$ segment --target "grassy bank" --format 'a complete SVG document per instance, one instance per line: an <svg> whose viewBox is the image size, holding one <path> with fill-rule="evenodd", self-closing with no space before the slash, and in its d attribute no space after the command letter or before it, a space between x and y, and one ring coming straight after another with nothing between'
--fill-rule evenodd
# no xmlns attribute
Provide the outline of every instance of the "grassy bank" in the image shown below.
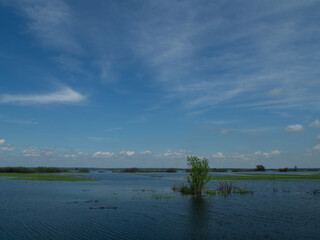
<svg viewBox="0 0 320 240"><path fill-rule="evenodd" d="M95 181L92 179L79 176L71 175L66 175L48 174L28 173L0 173L0 177L11 177L6 179L15 180L28 180L47 181Z"/></svg>
<svg viewBox="0 0 320 240"><path fill-rule="evenodd" d="M320 180L320 174L301 175L295 174L253 174L249 173L245 175L234 175L214 176L210 176L211 180Z"/></svg>

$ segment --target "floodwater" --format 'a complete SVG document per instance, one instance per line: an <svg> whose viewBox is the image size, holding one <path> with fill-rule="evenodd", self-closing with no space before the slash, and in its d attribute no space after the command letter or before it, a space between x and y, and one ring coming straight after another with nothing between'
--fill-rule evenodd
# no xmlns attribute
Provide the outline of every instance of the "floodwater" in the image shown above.
<svg viewBox="0 0 320 240"><path fill-rule="evenodd" d="M108 171L101 173L94 171L85 175L101 181L91 182L57 182L14 180L0 179L0 239L130 239L319 239L320 233L320 194L307 193L314 189L320 187L320 181L314 180L258 181L235 181L236 185L254 190L254 194L234 194L226 196L217 195L204 197L199 199L174 193L171 189L171 185L185 182L186 173L150 173L146 174L130 173L112 173ZM90 209L90 207L117 207L117 209ZM211 181L207 187L213 187L216 183Z"/></svg>

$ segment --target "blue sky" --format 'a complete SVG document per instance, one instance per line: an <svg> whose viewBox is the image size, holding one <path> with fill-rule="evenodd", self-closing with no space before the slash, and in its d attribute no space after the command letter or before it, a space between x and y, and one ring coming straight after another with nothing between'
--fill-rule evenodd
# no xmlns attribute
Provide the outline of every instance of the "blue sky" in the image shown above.
<svg viewBox="0 0 320 240"><path fill-rule="evenodd" d="M7 166L118 167L186 167L186 155L196 155L208 158L211 167L254 167L260 163L269 168L288 167L319 167L320 147L320 1L173 1L86 1L0 0L0 166Z"/></svg>

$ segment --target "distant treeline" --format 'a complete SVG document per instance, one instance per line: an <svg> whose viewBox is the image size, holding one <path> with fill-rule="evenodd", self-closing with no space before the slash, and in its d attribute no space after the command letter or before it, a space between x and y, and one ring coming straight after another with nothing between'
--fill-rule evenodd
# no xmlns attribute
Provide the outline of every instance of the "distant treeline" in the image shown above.
<svg viewBox="0 0 320 240"><path fill-rule="evenodd" d="M162 170L158 169L160 170L151 170L135 168L126 168L128 169L119 170L121 171L117 171L115 170L111 172L131 173L139 173L139 172L145 173L152 172L150 173L157 172L168 172L172 173L173 172L177 172L177 169L174 168L170 168Z"/></svg>
<svg viewBox="0 0 320 240"><path fill-rule="evenodd" d="M69 172L68 170L64 169L62 169L54 167L39 167L35 168L19 167L1 167L0 169L0 173L54 173Z"/></svg>

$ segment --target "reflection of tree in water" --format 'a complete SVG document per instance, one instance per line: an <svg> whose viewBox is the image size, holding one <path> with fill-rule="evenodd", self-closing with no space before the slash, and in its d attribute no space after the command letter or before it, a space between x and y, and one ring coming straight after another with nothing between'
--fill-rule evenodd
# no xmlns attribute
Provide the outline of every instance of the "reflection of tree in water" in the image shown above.
<svg viewBox="0 0 320 240"><path fill-rule="evenodd" d="M209 236L209 221L210 223L209 214L209 205L207 201L207 199L200 197L192 197L190 200L190 215L191 219L190 223L191 237L193 239L211 239L212 237L213 236Z"/></svg>

